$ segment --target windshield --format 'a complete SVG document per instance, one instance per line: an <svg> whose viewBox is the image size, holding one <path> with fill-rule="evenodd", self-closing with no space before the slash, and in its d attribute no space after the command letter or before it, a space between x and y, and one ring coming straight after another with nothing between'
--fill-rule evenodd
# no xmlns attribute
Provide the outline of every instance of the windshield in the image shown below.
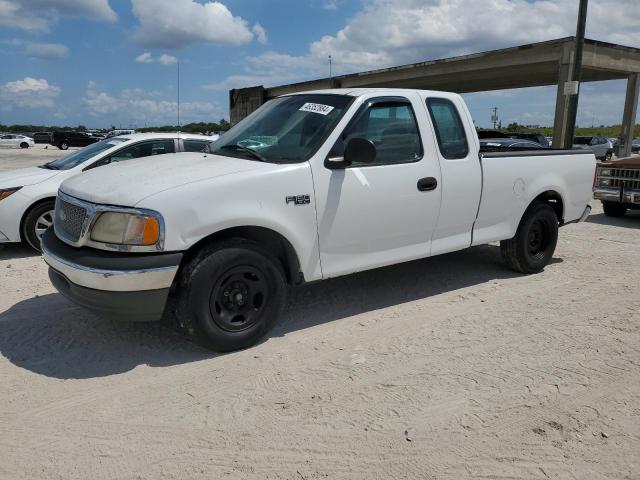
<svg viewBox="0 0 640 480"><path fill-rule="evenodd" d="M265 104L231 129L212 145L211 152L215 154L278 163L302 162L308 160L315 152L340 119L355 97L329 94L308 94L306 95L295 95L273 99Z"/></svg>
<svg viewBox="0 0 640 480"><path fill-rule="evenodd" d="M127 138L116 138L118 137L94 143L60 159L47 163L42 167L55 170L67 170L75 167L102 152L128 140Z"/></svg>

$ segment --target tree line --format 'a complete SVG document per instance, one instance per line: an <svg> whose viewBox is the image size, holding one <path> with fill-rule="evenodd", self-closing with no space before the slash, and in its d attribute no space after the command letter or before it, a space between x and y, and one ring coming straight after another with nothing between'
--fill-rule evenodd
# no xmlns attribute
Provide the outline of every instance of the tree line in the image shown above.
<svg viewBox="0 0 640 480"><path fill-rule="evenodd" d="M155 132L180 131L187 133L221 132L229 129L230 125L227 120L222 119L217 122L195 122L179 126L175 125L168 125L139 128L132 128L139 132ZM79 125L75 127L68 126L44 125L22 124L6 125L0 124L0 132L21 133L32 132L30 133L41 132L66 131L88 131L87 127L83 125ZM113 124L110 128L96 129L91 129L92 131L103 132L105 133L116 128Z"/></svg>

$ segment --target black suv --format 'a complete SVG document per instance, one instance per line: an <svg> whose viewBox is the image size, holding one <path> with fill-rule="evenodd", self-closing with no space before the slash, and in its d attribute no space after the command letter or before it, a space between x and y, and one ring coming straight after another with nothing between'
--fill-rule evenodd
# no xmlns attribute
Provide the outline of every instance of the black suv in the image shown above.
<svg viewBox="0 0 640 480"><path fill-rule="evenodd" d="M52 132L51 137L50 144L64 150L68 149L70 147L84 147L98 141L99 139L91 136L88 134L83 132L63 131Z"/></svg>

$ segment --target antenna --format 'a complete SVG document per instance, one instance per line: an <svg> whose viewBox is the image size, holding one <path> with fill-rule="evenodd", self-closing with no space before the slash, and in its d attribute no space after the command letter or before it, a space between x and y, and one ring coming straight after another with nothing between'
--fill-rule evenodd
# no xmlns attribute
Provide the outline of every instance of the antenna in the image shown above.
<svg viewBox="0 0 640 480"><path fill-rule="evenodd" d="M332 79L332 56L330 55L328 55L329 71L330 86L334 85L333 84Z"/></svg>
<svg viewBox="0 0 640 480"><path fill-rule="evenodd" d="M181 125L180 124L180 62L178 59L177 64L177 108L178 132L180 132Z"/></svg>

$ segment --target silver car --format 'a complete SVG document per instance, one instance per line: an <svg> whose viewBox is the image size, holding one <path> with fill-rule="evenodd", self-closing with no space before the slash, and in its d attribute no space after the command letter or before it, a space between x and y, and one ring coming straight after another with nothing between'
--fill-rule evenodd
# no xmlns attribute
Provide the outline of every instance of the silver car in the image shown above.
<svg viewBox="0 0 640 480"><path fill-rule="evenodd" d="M598 136L579 136L574 138L573 145L573 149L584 149L592 151L597 159L602 160L611 160L613 153L613 147L610 141L606 137Z"/></svg>

